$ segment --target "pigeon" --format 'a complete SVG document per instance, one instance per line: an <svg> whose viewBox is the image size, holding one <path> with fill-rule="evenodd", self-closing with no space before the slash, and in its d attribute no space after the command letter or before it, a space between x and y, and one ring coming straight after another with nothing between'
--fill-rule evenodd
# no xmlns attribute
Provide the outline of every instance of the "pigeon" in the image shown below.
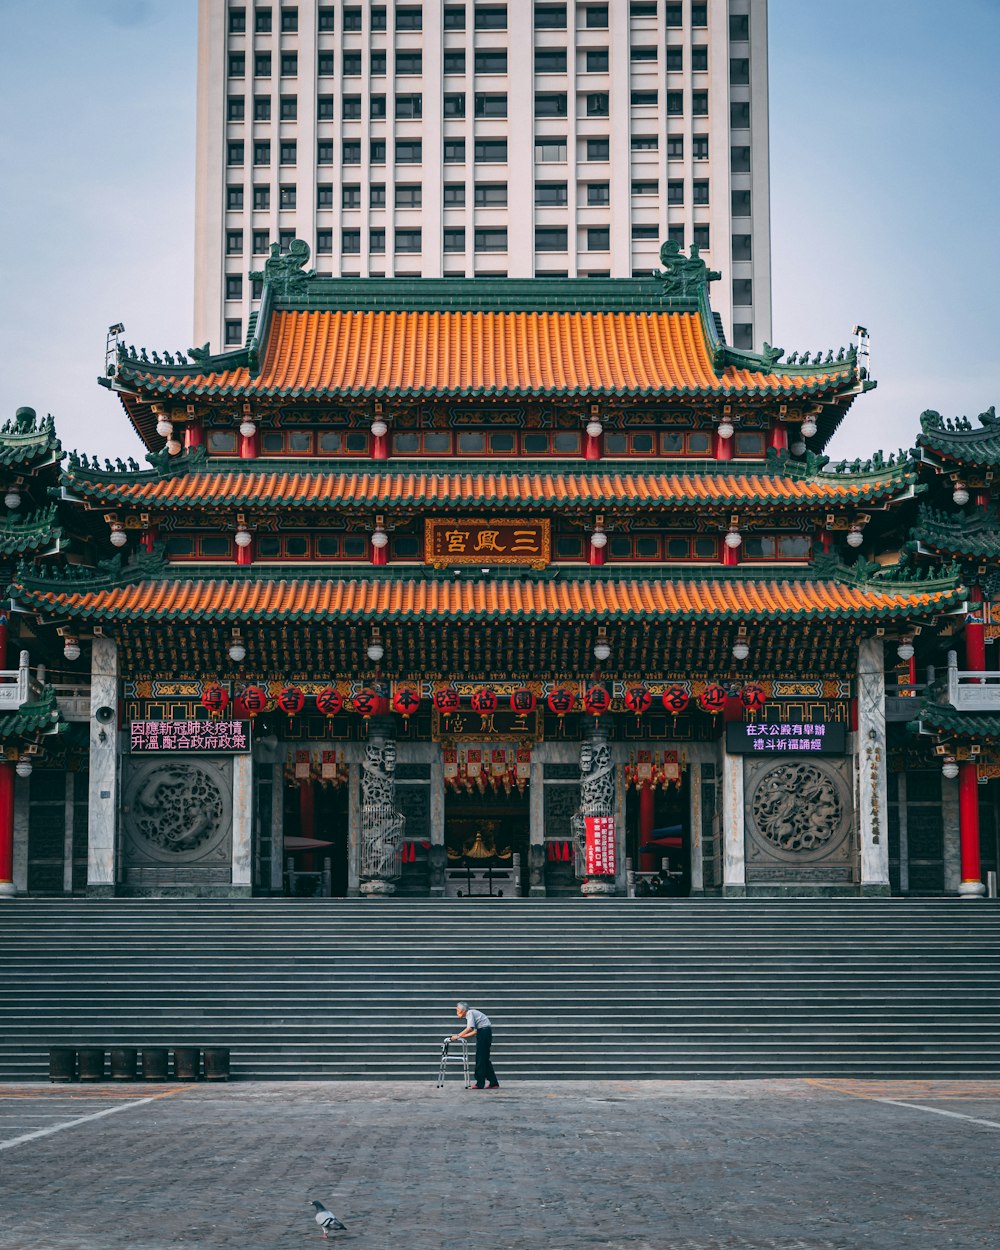
<svg viewBox="0 0 1000 1250"><path fill-rule="evenodd" d="M316 1208L315 1220L322 1229L324 1238L328 1238L330 1229L346 1230L346 1226L330 1211L320 1201L312 1200L311 1204Z"/></svg>

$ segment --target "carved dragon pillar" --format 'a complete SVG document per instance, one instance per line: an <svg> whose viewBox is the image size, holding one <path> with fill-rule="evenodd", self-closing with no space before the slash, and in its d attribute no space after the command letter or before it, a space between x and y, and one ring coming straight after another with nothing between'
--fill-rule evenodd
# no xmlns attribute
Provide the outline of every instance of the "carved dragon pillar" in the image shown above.
<svg viewBox="0 0 1000 1250"><path fill-rule="evenodd" d="M395 882L401 875L402 849L406 818L398 811L395 802L396 745L391 726L374 720L370 725L361 772L361 893L369 897L387 896L395 892Z"/></svg>
<svg viewBox="0 0 1000 1250"><path fill-rule="evenodd" d="M616 888L614 879L606 877L585 877L586 830L585 820L590 817L614 818L615 812L615 769L611 759L609 742L603 731L598 728L581 743L580 754L581 787L580 806L572 820L576 844L575 863L578 877L584 877L581 892L587 896L614 895Z"/></svg>

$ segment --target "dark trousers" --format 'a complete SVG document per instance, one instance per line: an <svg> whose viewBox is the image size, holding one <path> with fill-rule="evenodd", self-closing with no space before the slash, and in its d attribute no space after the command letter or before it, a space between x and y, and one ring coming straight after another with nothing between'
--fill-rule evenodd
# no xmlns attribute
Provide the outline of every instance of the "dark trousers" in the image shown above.
<svg viewBox="0 0 1000 1250"><path fill-rule="evenodd" d="M493 1037L491 1028L477 1030L476 1035L475 1072L475 1085L481 1088L486 1084L498 1084L497 1077L490 1058L490 1051Z"/></svg>

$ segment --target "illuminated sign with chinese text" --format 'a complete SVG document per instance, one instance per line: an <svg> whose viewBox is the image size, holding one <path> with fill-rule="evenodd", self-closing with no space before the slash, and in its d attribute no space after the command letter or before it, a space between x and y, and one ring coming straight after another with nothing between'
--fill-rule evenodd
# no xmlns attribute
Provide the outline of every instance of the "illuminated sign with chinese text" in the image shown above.
<svg viewBox="0 0 1000 1250"><path fill-rule="evenodd" d="M248 753L251 748L251 721L204 720L200 721L132 721L129 726L130 751L134 754L157 753L187 754L196 753Z"/></svg>
<svg viewBox="0 0 1000 1250"><path fill-rule="evenodd" d="M551 533L549 519L504 518L447 519L433 518L425 521L425 562L438 568L454 564L493 565L524 565L540 568L548 564L551 556Z"/></svg>
<svg viewBox="0 0 1000 1250"><path fill-rule="evenodd" d="M777 723L745 724L733 722L726 725L726 749L731 754L820 754L831 755L846 753L846 727L842 724L799 724Z"/></svg>

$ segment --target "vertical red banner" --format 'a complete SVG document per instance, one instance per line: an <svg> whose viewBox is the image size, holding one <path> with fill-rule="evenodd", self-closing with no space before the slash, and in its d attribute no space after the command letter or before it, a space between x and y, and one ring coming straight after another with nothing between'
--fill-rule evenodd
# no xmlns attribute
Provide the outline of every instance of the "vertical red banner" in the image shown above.
<svg viewBox="0 0 1000 1250"><path fill-rule="evenodd" d="M615 817L585 817L586 848L585 869L587 875L602 876L614 876L616 872Z"/></svg>

